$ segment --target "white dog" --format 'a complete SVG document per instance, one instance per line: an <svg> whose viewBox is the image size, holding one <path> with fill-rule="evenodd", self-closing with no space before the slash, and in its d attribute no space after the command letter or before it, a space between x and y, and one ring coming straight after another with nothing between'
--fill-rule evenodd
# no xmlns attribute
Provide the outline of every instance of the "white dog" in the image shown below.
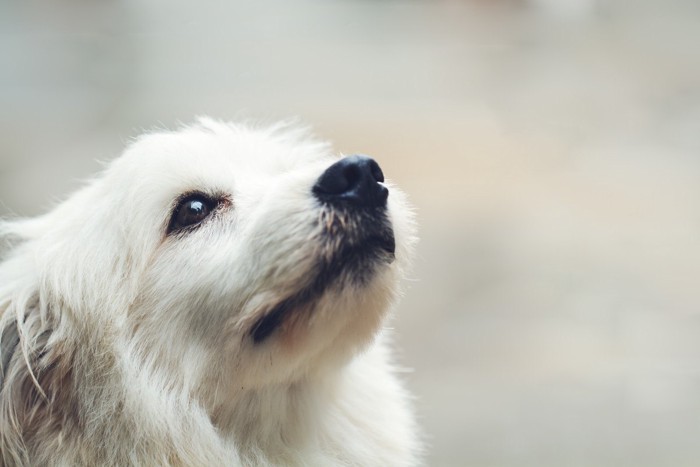
<svg viewBox="0 0 700 467"><path fill-rule="evenodd" d="M397 466L417 464L419 443L407 395L395 375L383 329L414 237L409 210L401 192L387 184L377 163L366 156L332 157L327 146L285 126L257 129L203 119L191 128L142 136L96 180L42 217L2 223L2 235L11 247L0 269L0 465L134 465L249 466L289 465L320 466Z"/></svg>

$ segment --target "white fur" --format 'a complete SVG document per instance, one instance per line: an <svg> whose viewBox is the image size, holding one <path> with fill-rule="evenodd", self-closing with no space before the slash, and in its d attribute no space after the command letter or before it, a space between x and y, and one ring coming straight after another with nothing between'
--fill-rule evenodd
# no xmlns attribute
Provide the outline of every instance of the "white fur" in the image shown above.
<svg viewBox="0 0 700 467"><path fill-rule="evenodd" d="M309 140L303 132L282 126L260 129L202 119L197 124L175 132L152 133L139 138L95 180L47 214L37 218L3 223L1 235L12 245L0 267L0 340L0 361L10 359L0 378L0 465L204 465L404 466L418 463L419 444L407 395L395 375L383 329L410 251L413 232L409 209L400 191L390 185L388 212L396 239L396 262L381 266L368 284L329 290L315 301L312 310L261 344L252 345L249 328L270 306L307 285L314 261L320 253L317 243L319 207L310 190L322 172L336 160L326 145ZM227 196L231 204L188 235L166 236L165 231L176 198L193 189ZM19 335L19 346L11 346L13 335Z"/></svg>

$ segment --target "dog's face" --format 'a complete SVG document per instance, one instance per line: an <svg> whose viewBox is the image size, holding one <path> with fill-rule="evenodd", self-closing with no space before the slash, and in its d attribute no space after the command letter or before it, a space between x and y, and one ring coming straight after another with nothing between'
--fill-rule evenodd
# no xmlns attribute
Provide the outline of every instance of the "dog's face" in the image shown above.
<svg viewBox="0 0 700 467"><path fill-rule="evenodd" d="M379 166L371 159L358 156L342 159L332 156L325 145L309 142L291 130L255 130L205 120L199 125L173 133L152 134L141 138L106 170L105 175L51 214L61 226L68 265L74 261L74 281L65 303L92 303L92 313L114 322L132 355L138 356L148 366L168 365L196 385L208 380L218 392L224 383L247 389L289 381L340 365L374 338L396 293L397 280L408 254L412 234L410 217L402 194L385 182Z"/></svg>

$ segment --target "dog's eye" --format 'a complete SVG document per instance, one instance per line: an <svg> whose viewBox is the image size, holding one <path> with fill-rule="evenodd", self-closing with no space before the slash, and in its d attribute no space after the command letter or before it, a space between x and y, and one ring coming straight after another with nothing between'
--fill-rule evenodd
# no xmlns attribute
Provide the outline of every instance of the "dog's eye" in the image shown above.
<svg viewBox="0 0 700 467"><path fill-rule="evenodd" d="M168 234L190 227L196 226L211 214L218 204L218 202L202 194L193 194L180 201L173 213L168 229Z"/></svg>

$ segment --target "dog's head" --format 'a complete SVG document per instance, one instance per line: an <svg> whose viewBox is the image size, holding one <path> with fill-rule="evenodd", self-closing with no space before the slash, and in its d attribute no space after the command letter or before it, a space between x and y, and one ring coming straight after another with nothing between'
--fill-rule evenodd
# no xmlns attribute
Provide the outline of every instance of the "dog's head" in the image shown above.
<svg viewBox="0 0 700 467"><path fill-rule="evenodd" d="M303 133L282 127L261 130L206 120L177 132L150 134L140 138L97 179L46 216L15 227L34 241L38 280L42 285L41 301L63 304L70 313L62 318L112 329L133 357L138 356L147 367L165 365L179 371L195 385L207 379L220 388L223 381L247 389L296 379L322 368L338 366L369 343L377 333L397 292L397 281L407 259L412 236L410 214L402 193L385 181L378 163L366 156L333 157L326 145L308 140Z"/></svg>

